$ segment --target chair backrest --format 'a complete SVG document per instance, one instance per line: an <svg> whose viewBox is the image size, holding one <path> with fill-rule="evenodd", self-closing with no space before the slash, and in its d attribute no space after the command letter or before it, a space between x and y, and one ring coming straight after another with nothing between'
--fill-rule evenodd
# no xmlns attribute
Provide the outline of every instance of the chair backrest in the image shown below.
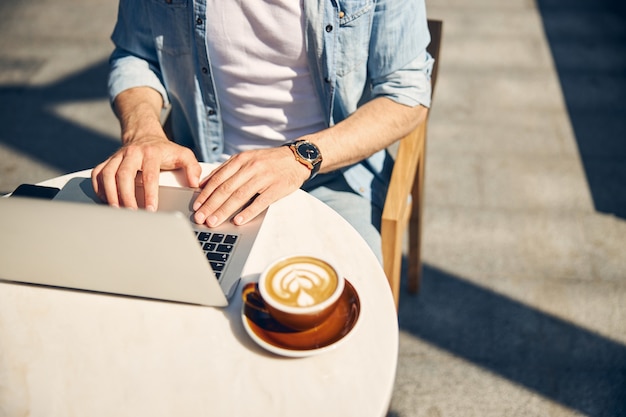
<svg viewBox="0 0 626 417"><path fill-rule="evenodd" d="M432 56L435 60L431 75L431 83L433 94L437 79L439 57L441 42L442 30L443 22L440 20L428 19L428 27L431 37L431 41L427 48L428 53Z"/></svg>
<svg viewBox="0 0 626 417"><path fill-rule="evenodd" d="M383 257L383 266L391 287L395 302L398 307L402 264L403 242L404 233L408 224L409 234L408 272L409 292L417 292L421 276L421 230L424 182L424 176L426 136L428 115L427 119L394 145L398 150L390 149L396 156L381 220L381 233ZM440 20L428 19L428 28L432 39L426 50L435 60L431 75L431 89L433 95L437 80L443 24Z"/></svg>

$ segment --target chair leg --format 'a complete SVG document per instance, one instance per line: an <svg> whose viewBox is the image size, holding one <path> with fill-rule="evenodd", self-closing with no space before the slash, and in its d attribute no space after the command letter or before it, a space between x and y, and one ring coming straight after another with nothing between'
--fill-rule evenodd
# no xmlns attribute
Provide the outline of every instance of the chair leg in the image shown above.
<svg viewBox="0 0 626 417"><path fill-rule="evenodd" d="M412 193L413 203L409 226L408 274L408 291L414 294L418 292L421 283L422 267L421 254L422 232L422 220L424 193L425 155L425 142L424 140L421 156L418 161L418 165L417 169L418 173L416 180L413 185Z"/></svg>
<svg viewBox="0 0 626 417"><path fill-rule="evenodd" d="M383 257L383 263L384 271L389 283L393 296L396 307L398 310L399 302L399 298L401 275L402 251L402 231L398 222L393 220L383 219L381 226L381 234L384 242L388 243L382 247Z"/></svg>
<svg viewBox="0 0 626 417"><path fill-rule="evenodd" d="M409 234L410 247L409 251L408 280L408 291L413 294L415 294L419 291L421 280L421 272L422 268L421 257L421 247L420 224L420 219L411 219Z"/></svg>

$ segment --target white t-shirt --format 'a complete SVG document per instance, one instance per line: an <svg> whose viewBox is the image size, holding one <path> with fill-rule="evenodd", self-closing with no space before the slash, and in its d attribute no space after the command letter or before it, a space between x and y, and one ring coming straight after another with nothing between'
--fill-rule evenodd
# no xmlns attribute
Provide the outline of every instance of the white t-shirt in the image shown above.
<svg viewBox="0 0 626 417"><path fill-rule="evenodd" d="M310 75L305 52L301 2L297 0L247 0L243 1L221 0L209 0L207 6L207 21L208 51L224 126L225 154L233 154L244 150L278 145L306 134L323 129L325 125L321 106Z"/></svg>

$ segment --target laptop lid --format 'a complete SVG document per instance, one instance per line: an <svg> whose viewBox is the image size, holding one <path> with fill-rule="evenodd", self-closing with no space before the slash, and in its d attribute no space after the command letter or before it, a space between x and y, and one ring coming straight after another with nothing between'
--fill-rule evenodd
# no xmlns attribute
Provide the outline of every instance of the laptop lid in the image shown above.
<svg viewBox="0 0 626 417"><path fill-rule="evenodd" d="M73 178L57 195L54 201L37 200L14 197L0 199L0 279L205 305L214 306L225 306L234 293L242 271L265 214L244 226L236 226L227 221L219 230L196 225L190 219L195 190L173 187L160 187L160 211L156 213L111 208L99 202L88 178ZM240 239L219 283L196 239L194 228L205 231L239 233Z"/></svg>
<svg viewBox="0 0 626 417"><path fill-rule="evenodd" d="M0 199L0 278L7 280L189 303L216 306L227 306L227 300L195 239L189 221L181 213L151 213L143 211L119 210L104 206L13 197Z"/></svg>
<svg viewBox="0 0 626 417"><path fill-rule="evenodd" d="M192 206L200 190L185 187L167 186L160 185L159 190L159 199L158 212L181 213L187 220L195 232L205 232L213 234L232 235L237 236L237 240L227 262L218 271L220 285L227 298L231 298L236 289L244 267L262 224L267 211L262 212L259 216L242 226L237 226L232 223L232 218L217 227L211 228L196 224L193 220L193 211ZM67 183L55 197L54 201L67 201L103 205L95 193L90 178L77 177L70 179ZM139 207L144 207L142 184L136 184L136 194Z"/></svg>

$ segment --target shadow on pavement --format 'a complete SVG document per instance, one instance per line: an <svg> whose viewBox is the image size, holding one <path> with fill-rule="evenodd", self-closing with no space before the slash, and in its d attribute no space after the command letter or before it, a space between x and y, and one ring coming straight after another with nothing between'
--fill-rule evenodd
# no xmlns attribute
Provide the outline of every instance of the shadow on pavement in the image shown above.
<svg viewBox="0 0 626 417"><path fill-rule="evenodd" d="M61 117L53 112L55 105L91 100L107 99L106 83L108 68L108 62L104 61L50 85L41 86L15 85L0 85L0 121L3 127L0 131L0 143L16 150L30 157L64 172L70 172L90 168L101 162L113 153L119 147L119 143L109 136L100 133Z"/></svg>
<svg viewBox="0 0 626 417"><path fill-rule="evenodd" d="M621 0L537 0L537 6L543 20L544 27L554 60L596 210L626 219L626 108L623 103L626 96L626 4Z"/></svg>
<svg viewBox="0 0 626 417"><path fill-rule="evenodd" d="M591 331L479 286L425 264L422 285L418 297L405 293L400 297L399 320L401 330L516 384L521 385L551 400L591 417L626 415L626 346L608 339Z"/></svg>

